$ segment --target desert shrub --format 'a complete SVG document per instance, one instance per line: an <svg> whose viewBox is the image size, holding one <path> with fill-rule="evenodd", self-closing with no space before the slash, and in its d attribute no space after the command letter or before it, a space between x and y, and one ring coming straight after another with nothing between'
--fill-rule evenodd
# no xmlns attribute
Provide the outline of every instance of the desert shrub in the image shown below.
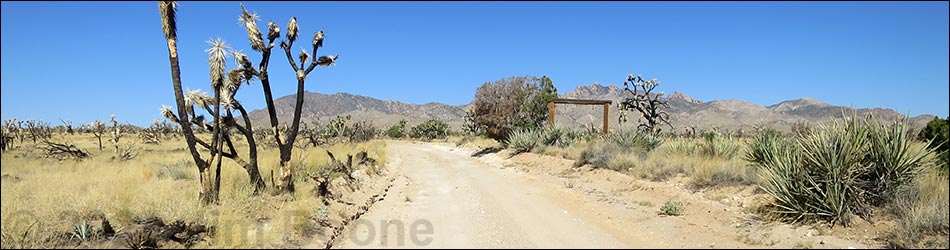
<svg viewBox="0 0 950 250"><path fill-rule="evenodd" d="M476 90L473 107L469 115L473 127L469 130L480 131L490 138L501 141L506 140L509 134L518 128L539 128L545 123L547 112L547 101L557 97L556 89L549 78L528 77L511 77L491 82L486 82Z"/></svg>
<svg viewBox="0 0 950 250"><path fill-rule="evenodd" d="M739 152L740 148L738 144L732 138L721 136L718 132L710 131L703 134L704 140L702 151L704 155L712 157L718 157L726 159L731 159Z"/></svg>
<svg viewBox="0 0 950 250"><path fill-rule="evenodd" d="M399 121L399 123L388 128L385 133L389 138L401 138L405 136L406 134L406 126L407 122L404 118L403 119Z"/></svg>
<svg viewBox="0 0 950 250"><path fill-rule="evenodd" d="M602 143L595 143L583 150L578 159L575 160L574 167L578 167L587 164L591 164L595 168L611 169L609 163L612 159L621 149L620 147L613 143L607 142Z"/></svg>
<svg viewBox="0 0 950 250"><path fill-rule="evenodd" d="M669 200L663 204L660 209L661 214L672 216L677 216L682 215L685 211L686 208L684 203L679 201L671 200Z"/></svg>
<svg viewBox="0 0 950 250"><path fill-rule="evenodd" d="M748 149L743 159L754 164L763 165L769 160L775 159L784 154L786 150L791 150L791 148L781 132L771 129L765 129L757 132L753 137L751 141L748 145Z"/></svg>
<svg viewBox="0 0 950 250"><path fill-rule="evenodd" d="M664 143L664 152L668 155L686 156L695 155L699 154L701 152L699 147L692 139L688 138L674 138L676 139L671 139Z"/></svg>
<svg viewBox="0 0 950 250"><path fill-rule="evenodd" d="M949 244L946 236L950 231L950 212L947 205L950 201L950 186L945 178L932 169L911 185L905 186L891 205L892 210L900 219L895 227L884 237L890 247L899 248L923 248L946 249Z"/></svg>
<svg viewBox="0 0 950 250"><path fill-rule="evenodd" d="M745 164L738 160L728 160L716 158L710 159L703 158L699 162L692 164L693 168L690 174L690 182L693 187L698 188L703 188L715 186L741 185L748 184L758 184L758 179L756 167Z"/></svg>
<svg viewBox="0 0 950 250"><path fill-rule="evenodd" d="M443 122L431 119L415 126L410 129L409 136L412 138L421 138L430 140L438 138L439 139L445 138L449 133L449 129L447 124Z"/></svg>
<svg viewBox="0 0 950 250"><path fill-rule="evenodd" d="M375 138L377 133L376 127L371 123L365 121L361 121L353 124L349 134L348 133L349 142L354 143L366 142Z"/></svg>
<svg viewBox="0 0 950 250"><path fill-rule="evenodd" d="M761 165L764 182L762 189L774 197L774 212L786 221L796 221L804 219L820 219L848 224L853 214L868 218L870 206L881 204L886 200L895 197L895 193L919 175L920 170L934 163L933 152L921 146L910 143L906 137L906 120L887 127L869 116L863 123L854 117L848 118L842 123L835 122L832 126L819 126L797 140L798 150L784 152L771 160L766 159Z"/></svg>
<svg viewBox="0 0 950 250"><path fill-rule="evenodd" d="M661 142L659 137L649 133L644 132L640 130L619 130L608 135L607 139L613 143L624 149L641 148L650 151L660 146Z"/></svg>
<svg viewBox="0 0 950 250"><path fill-rule="evenodd" d="M521 128L516 130L510 134L507 142L506 143L508 148L512 149L515 154L519 153L528 152L541 144L542 136L540 131L536 129Z"/></svg>
<svg viewBox="0 0 950 250"><path fill-rule="evenodd" d="M942 169L945 173L948 172L948 165L950 165L950 158L948 158L950 153L950 124L948 124L948 119L943 119L936 117L928 123L918 134L918 138L925 141L930 141L929 148L934 149L939 153L939 158L943 164L940 165Z"/></svg>

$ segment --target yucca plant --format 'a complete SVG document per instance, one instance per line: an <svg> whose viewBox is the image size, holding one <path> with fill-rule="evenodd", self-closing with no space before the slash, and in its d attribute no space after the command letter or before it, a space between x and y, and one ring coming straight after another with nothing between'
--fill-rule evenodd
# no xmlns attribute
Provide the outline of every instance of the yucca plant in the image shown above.
<svg viewBox="0 0 950 250"><path fill-rule="evenodd" d="M90 224L86 221L82 221L82 222L78 224L74 224L70 239L77 239L81 242L87 241L93 238L94 230Z"/></svg>
<svg viewBox="0 0 950 250"><path fill-rule="evenodd" d="M869 134L869 148L866 160L868 171L862 179L867 182L869 200L872 204L879 205L889 199L894 198L894 194L899 187L909 184L929 166L935 164L933 157L934 151L926 148L924 144L914 143L907 135L907 120L900 120L887 127L879 121L875 120Z"/></svg>
<svg viewBox="0 0 950 250"><path fill-rule="evenodd" d="M703 134L704 140L702 151L706 156L717 157L728 159L732 159L739 151L739 145L736 144L731 137L724 137L715 131L710 131Z"/></svg>
<svg viewBox="0 0 950 250"><path fill-rule="evenodd" d="M544 145L560 147L567 147L575 142L580 133L579 131L575 131L569 128L563 126L559 124L552 125L543 126L539 132L540 139L540 143Z"/></svg>
<svg viewBox="0 0 950 250"><path fill-rule="evenodd" d="M509 134L508 140L506 142L507 146L514 151L515 154L526 152L530 151L539 145L541 141L541 135L539 130L533 129L521 128L516 130Z"/></svg>
<svg viewBox="0 0 950 250"><path fill-rule="evenodd" d="M774 160L784 155L785 151L792 149L781 132L771 129L765 129L757 132L748 144L748 149L743 159L757 165L761 166L766 164L766 161Z"/></svg>
<svg viewBox="0 0 950 250"><path fill-rule="evenodd" d="M869 115L862 122L853 115L840 124L837 120L830 126L820 125L804 134L797 141L793 149L786 150L776 146L759 154L765 184L761 188L774 197L775 212L784 220L821 219L848 224L852 214L868 219L870 208L883 203L894 196L895 192L913 181L927 165L934 164L934 153L920 144L913 144L906 136L906 121L902 120L890 126L883 125ZM747 157L750 161L757 158Z"/></svg>

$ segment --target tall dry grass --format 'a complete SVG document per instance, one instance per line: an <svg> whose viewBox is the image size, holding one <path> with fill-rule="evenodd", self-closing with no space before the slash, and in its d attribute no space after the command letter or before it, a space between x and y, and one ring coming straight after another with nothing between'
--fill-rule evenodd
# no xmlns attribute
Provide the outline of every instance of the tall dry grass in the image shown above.
<svg viewBox="0 0 950 250"><path fill-rule="evenodd" d="M178 220L220 228L211 238L195 247L231 248L236 247L274 247L301 239L312 222L308 219L318 214L319 198L312 194L312 183L301 180L292 199L267 195L255 196L246 172L239 166L228 160L223 161L222 170L221 204L213 206L199 206L197 172L182 141L169 140L156 144L139 144L137 156L129 161L113 159L111 150L99 151L94 137L85 135L74 135L63 138L93 154L88 159L60 161L43 157L28 144L15 150L4 152L0 172L4 177L0 193L3 241L3 248L40 247L60 247L51 238L69 231L73 224L83 221L97 221L103 214L118 231L136 220L157 216L168 222ZM330 160L323 147L301 149L295 148L293 164L300 169L298 173L313 171ZM365 150L381 164L385 162L385 143L378 141L371 141L366 143L333 145L328 148L339 157ZM271 188L270 177L275 170L279 155L275 148L260 151L261 173Z"/></svg>

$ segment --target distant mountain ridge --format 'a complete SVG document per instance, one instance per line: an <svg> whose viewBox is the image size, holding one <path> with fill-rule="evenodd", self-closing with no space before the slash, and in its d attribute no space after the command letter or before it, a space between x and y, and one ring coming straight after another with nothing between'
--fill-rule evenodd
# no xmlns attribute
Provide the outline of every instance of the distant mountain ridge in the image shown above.
<svg viewBox="0 0 950 250"><path fill-rule="evenodd" d="M739 100L723 100L703 101L695 99L683 93L675 91L663 98L669 101L670 107L667 111L671 116L671 122L675 131L681 133L691 126L697 130L709 129L750 130L757 126L765 126L788 131L794 123L803 122L814 125L818 122L829 122L832 117L841 117L843 111L849 115L853 111L862 116L869 112L884 120L895 120L905 116L898 112L885 108L852 108L832 105L807 97L766 106ZM472 104L454 106L435 102L423 104L411 104L393 100L382 100L370 97L346 93L326 94L305 92L305 100L301 119L305 122L317 120L324 124L336 115L351 115L354 121L366 121L374 123L378 129L384 129L405 118L411 126L432 118L448 123L454 130L461 129L465 110ZM609 111L611 128L633 128L636 124L636 114L629 114L630 120L620 125L617 118L619 114L616 103L627 95L623 89L616 85L601 85L596 83L591 85L577 86L574 90L558 95L563 98L611 100L614 104ZM589 122L600 128L602 108L596 106L558 105L556 109L556 122L571 126L585 127ZM279 119L284 122L290 121L294 103L293 94L275 99L275 104ZM249 115L256 127L267 127L268 121L266 109L252 110ZM920 115L909 118L911 126L920 128L935 117L932 115Z"/></svg>

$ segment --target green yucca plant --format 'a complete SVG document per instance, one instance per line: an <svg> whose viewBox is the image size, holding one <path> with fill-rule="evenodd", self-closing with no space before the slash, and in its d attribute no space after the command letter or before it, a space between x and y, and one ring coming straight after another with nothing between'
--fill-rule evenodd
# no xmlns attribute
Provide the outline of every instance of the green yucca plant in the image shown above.
<svg viewBox="0 0 950 250"><path fill-rule="evenodd" d="M873 128L869 134L869 146L867 162L869 172L862 178L869 183L869 202L878 205L893 197L897 187L907 185L923 172L926 166L936 164L932 157L935 153L923 145L913 143L907 136L907 126L906 121L902 120L887 127L878 121L872 124Z"/></svg>
<svg viewBox="0 0 950 250"><path fill-rule="evenodd" d="M73 225L73 230L71 233L71 239L77 239L81 242L89 241L93 236L94 231L91 225L86 221L81 222L81 223Z"/></svg>
<svg viewBox="0 0 950 250"><path fill-rule="evenodd" d="M757 132L753 137L751 142L748 145L749 147L743 159L759 166L765 165L766 161L773 160L784 154L784 152L791 149L781 132L771 129L766 129Z"/></svg>
<svg viewBox="0 0 950 250"><path fill-rule="evenodd" d="M555 124L553 125L544 126L539 132L540 143L548 146L567 147L573 144L580 135L580 132L563 126L559 124Z"/></svg>
<svg viewBox="0 0 950 250"><path fill-rule="evenodd" d="M745 159L762 166L762 177L765 183L761 188L775 198L773 211L786 221L796 221L804 219L821 219L846 224L850 223L851 215L858 215L868 219L870 208L875 205L880 205L902 187L912 182L920 173L922 168L933 163L933 152L918 144L913 144L906 137L906 121L902 120L890 126L884 126L869 115L862 122L853 115L840 124L836 119L831 126L820 125L804 134L788 149L766 143L752 143L754 152L757 146L764 147L756 157L749 156Z"/></svg>
<svg viewBox="0 0 950 250"><path fill-rule="evenodd" d="M610 134L606 139L625 149L640 148L650 151L658 147L662 142L657 136L640 130L631 130L627 131L619 130Z"/></svg>
<svg viewBox="0 0 950 250"><path fill-rule="evenodd" d="M541 140L541 133L535 129L530 129L522 128L514 131L510 134L506 144L508 145L508 148L512 149L516 154L519 153L527 152L531 150L540 144Z"/></svg>
<svg viewBox="0 0 950 250"><path fill-rule="evenodd" d="M705 155L713 157L720 157L726 159L732 159L739 151L739 145L732 140L729 136L724 138L717 133L719 132L711 131L703 134L704 140L702 151Z"/></svg>

